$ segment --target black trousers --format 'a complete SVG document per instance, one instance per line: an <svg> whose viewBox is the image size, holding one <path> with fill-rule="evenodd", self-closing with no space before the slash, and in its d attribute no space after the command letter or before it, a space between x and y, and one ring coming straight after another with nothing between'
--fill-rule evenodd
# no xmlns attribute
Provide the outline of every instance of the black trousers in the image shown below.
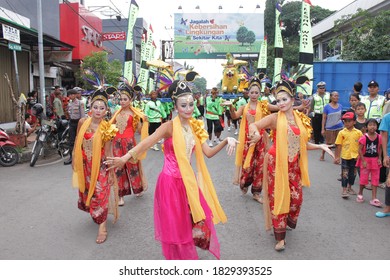
<svg viewBox="0 0 390 280"><path fill-rule="evenodd" d="M312 122L313 132L315 144L319 144L324 142L324 139L321 133L322 127L322 119L323 115L321 114L315 114L313 118L312 117Z"/></svg>
<svg viewBox="0 0 390 280"><path fill-rule="evenodd" d="M73 150L74 145L76 137L77 132L77 128L79 120L80 119L73 120L72 118L69 123L69 140L70 152L74 151Z"/></svg>
<svg viewBox="0 0 390 280"><path fill-rule="evenodd" d="M386 206L390 206L390 187L388 186L386 186L385 189L385 204Z"/></svg>

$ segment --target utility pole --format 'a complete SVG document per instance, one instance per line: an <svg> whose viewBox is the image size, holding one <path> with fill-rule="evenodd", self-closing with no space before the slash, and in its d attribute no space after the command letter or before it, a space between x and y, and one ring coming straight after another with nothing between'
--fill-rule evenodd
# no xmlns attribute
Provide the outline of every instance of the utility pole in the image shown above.
<svg viewBox="0 0 390 280"><path fill-rule="evenodd" d="M42 17L42 5L41 0L37 0L37 8L38 30L38 40L39 62L39 70L40 92L40 102L43 106L44 114L46 114L46 110L45 89L45 84L44 67L44 63L43 42L43 38Z"/></svg>

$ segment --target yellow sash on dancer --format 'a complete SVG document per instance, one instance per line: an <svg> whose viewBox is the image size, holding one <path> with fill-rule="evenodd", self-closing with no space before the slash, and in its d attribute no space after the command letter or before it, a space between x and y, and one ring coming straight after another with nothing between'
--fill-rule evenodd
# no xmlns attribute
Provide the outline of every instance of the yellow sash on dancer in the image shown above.
<svg viewBox="0 0 390 280"><path fill-rule="evenodd" d="M208 139L208 133L204 130L202 121L191 119L190 123L192 131L195 137L195 151L198 175L198 181L186 155L186 145L182 130L182 126L179 117L175 117L173 121L173 135L174 151L182 178L184 183L193 221L195 223L205 219L205 214L200 202L199 195L198 184L207 203L213 214L213 220L214 224L227 221L226 216L218 200L211 178L204 160L203 153L201 145Z"/></svg>
<svg viewBox="0 0 390 280"><path fill-rule="evenodd" d="M245 144L246 134L247 114L250 106L249 102L244 108L240 127L239 136L239 143L237 146L235 164L238 169L240 169L242 165L243 160L243 156ZM255 121L257 121L261 119L269 114L268 103L265 99L264 101L258 101L256 108ZM249 148L243 167L244 169L249 167L253 154L255 148L255 144ZM236 170L236 177L234 181L239 182L240 170Z"/></svg>
<svg viewBox="0 0 390 280"><path fill-rule="evenodd" d="M134 107L130 106L130 111L131 109L133 113L141 119L143 120L143 122L141 130L141 141L147 137L148 135L149 122L147 121L145 115L138 109ZM117 111L116 111L112 118L109 120L110 124L114 124L113 123L116 119L117 115L122 111L122 108L121 108ZM146 151L137 157L138 160L143 160L146 156L147 151L146 153Z"/></svg>
<svg viewBox="0 0 390 280"><path fill-rule="evenodd" d="M273 214L275 215L287 213L289 212L290 204L290 194L288 170L288 145L286 144L287 134L287 118L284 112L278 112L276 135L276 151L275 174L275 188L274 196L275 198ZM308 168L307 149L306 147L309 135L310 125L305 115L297 111L293 111L295 121L300 131L300 151L299 162L301 173L301 177L302 185L308 187L310 186L310 182L308 174Z"/></svg>
<svg viewBox="0 0 390 280"><path fill-rule="evenodd" d="M101 150L103 146L106 142L111 140L116 134L117 130L106 121L101 121L96 132L94 134L92 142L92 152L93 156L92 159L92 163L90 183L86 205L89 206L91 198L94 193L95 188L97 180L99 174L101 159ZM74 157L73 182L73 187L79 188L80 192L85 193L85 180L83 164L82 151L82 146L84 135L86 132L92 121L92 118L88 117L81 126L77 136L76 141L74 147Z"/></svg>

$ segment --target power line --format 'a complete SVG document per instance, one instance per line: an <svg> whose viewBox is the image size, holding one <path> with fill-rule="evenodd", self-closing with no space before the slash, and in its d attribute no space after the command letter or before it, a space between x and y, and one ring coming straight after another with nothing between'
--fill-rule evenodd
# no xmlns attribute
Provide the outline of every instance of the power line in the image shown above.
<svg viewBox="0 0 390 280"><path fill-rule="evenodd" d="M110 0L110 2L117 10L123 17L123 18L127 18L126 17L117 7L114 3Z"/></svg>
<svg viewBox="0 0 390 280"><path fill-rule="evenodd" d="M100 34L100 31L99 31L92 25L81 15L71 6L68 0L63 0L64 3L76 14L86 23L94 30L99 34ZM116 45L109 41L108 41L110 44L120 51L123 52L123 51L119 49Z"/></svg>

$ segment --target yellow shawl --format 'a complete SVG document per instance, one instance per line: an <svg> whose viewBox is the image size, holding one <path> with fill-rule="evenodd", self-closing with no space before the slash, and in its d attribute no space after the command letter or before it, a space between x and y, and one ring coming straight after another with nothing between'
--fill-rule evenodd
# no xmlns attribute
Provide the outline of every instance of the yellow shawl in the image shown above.
<svg viewBox="0 0 390 280"><path fill-rule="evenodd" d="M134 107L130 106L130 108L132 111L138 118L143 120L143 122L141 130L141 141L147 137L148 135L148 131L149 123L146 119L145 115L138 109ZM122 109L121 107L118 111L117 110L111 119L110 119L109 123L112 124L113 124L116 119L117 115L122 111ZM146 155L146 152L143 153L137 157L138 160L142 160L145 159ZM135 126L134 131L136 131L136 127Z"/></svg>
<svg viewBox="0 0 390 280"><path fill-rule="evenodd" d="M102 120L99 125L97 130L94 134L92 142L92 163L90 183L86 205L89 206L91 199L95 189L100 168L101 158L101 152L102 148L107 141L109 141L115 137L117 129L112 126L106 121ZM82 146L84 135L86 132L92 121L92 118L88 117L84 122L80 128L76 140L74 147L74 155L73 186L79 188L80 192L85 193L85 180L83 164L82 151Z"/></svg>
<svg viewBox="0 0 390 280"><path fill-rule="evenodd" d="M288 170L288 146L286 142L287 136L287 118L285 113L279 111L277 119L276 140L275 185L274 197L275 198L273 214L275 215L287 213L289 212L290 204L290 194ZM295 121L300 131L300 149L299 164L301 172L301 179L302 185L308 187L310 186L310 182L308 174L308 167L307 150L306 146L310 135L311 130L310 121L307 116L302 113L297 111L293 111Z"/></svg>
<svg viewBox="0 0 390 280"><path fill-rule="evenodd" d="M239 136L239 143L237 147L236 154L235 164L237 168L235 176L235 182L239 182L240 170L242 166L243 162L243 155L247 134L246 127L247 121L246 117L250 106L249 102L244 108L240 127ZM255 121L257 121L261 119L269 114L268 105L268 101L258 101L256 108ZM249 148L243 167L244 169L249 167L253 154L255 148L255 144Z"/></svg>
<svg viewBox="0 0 390 280"><path fill-rule="evenodd" d="M192 119L190 121L192 131L194 136L195 144L195 151L198 177L198 181L195 175L190 163L186 155L186 145L182 130L182 126L179 117L175 117L173 121L173 135L174 151L182 178L184 183L192 217L194 223L198 222L205 219L205 214L201 206L199 196L199 187L205 199L213 214L213 220L214 224L227 221L226 216L218 200L211 178L204 160L203 153L201 145L208 139L208 135L203 126L203 122L198 120Z"/></svg>

